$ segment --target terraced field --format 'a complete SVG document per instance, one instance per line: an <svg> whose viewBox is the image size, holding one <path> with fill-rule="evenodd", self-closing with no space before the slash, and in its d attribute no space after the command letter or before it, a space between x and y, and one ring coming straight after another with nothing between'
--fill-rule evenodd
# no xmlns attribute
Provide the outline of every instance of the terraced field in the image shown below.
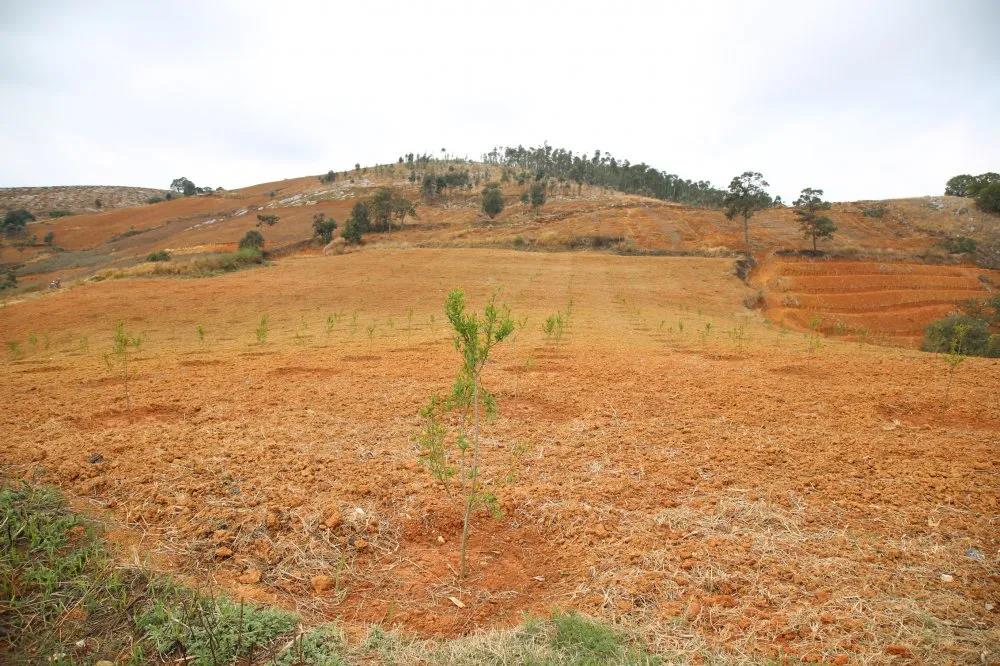
<svg viewBox="0 0 1000 666"><path fill-rule="evenodd" d="M987 298L1000 282L1000 273L972 266L922 264L907 262L827 261L775 257L766 262L754 276L754 281L763 291L765 308L769 317L780 324L799 329L815 329L827 334L856 339L874 338L912 346L918 345L928 324L953 312L960 301Z"/></svg>

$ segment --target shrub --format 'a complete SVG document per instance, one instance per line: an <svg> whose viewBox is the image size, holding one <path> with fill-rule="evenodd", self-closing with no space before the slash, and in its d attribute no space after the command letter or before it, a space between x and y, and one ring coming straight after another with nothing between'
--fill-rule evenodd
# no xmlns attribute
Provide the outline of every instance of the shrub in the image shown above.
<svg viewBox="0 0 1000 666"><path fill-rule="evenodd" d="M333 170L329 170L326 174L320 175L318 178L320 182L325 183L332 183L336 181L336 174Z"/></svg>
<svg viewBox="0 0 1000 666"><path fill-rule="evenodd" d="M52 246L54 242L54 232L50 230L45 235L43 238L43 242L48 246Z"/></svg>
<svg viewBox="0 0 1000 666"><path fill-rule="evenodd" d="M865 217L876 218L883 218L887 211L887 207L881 204L873 204L863 208L862 213Z"/></svg>
<svg viewBox="0 0 1000 666"><path fill-rule="evenodd" d="M168 261L171 259L171 255L165 250L158 250L151 253L147 256L146 261L151 262L159 262Z"/></svg>
<svg viewBox="0 0 1000 666"><path fill-rule="evenodd" d="M966 253L971 253L975 252L977 248L977 244L974 239L966 237L951 237L940 243L948 252L953 254Z"/></svg>
<svg viewBox="0 0 1000 666"><path fill-rule="evenodd" d="M28 222L36 220L35 216L24 208L7 211L2 222L2 228L5 235L12 236L23 234Z"/></svg>
<svg viewBox="0 0 1000 666"><path fill-rule="evenodd" d="M490 219L494 218L504 209L504 202L502 192L498 183L491 183L486 185L482 192L482 209Z"/></svg>
<svg viewBox="0 0 1000 666"><path fill-rule="evenodd" d="M75 215L72 211L62 210L54 210L47 213L48 217L53 218L57 218Z"/></svg>
<svg viewBox="0 0 1000 666"><path fill-rule="evenodd" d="M17 285L17 280L16 276L13 271L7 271L0 279L0 291L11 288L15 288Z"/></svg>
<svg viewBox="0 0 1000 666"><path fill-rule="evenodd" d="M239 249L255 249L259 250L263 248L264 242L263 236L257 230L249 230L239 242Z"/></svg>
<svg viewBox="0 0 1000 666"><path fill-rule="evenodd" d="M257 226L273 226L278 222L280 218L275 215L270 215L258 214L257 217L258 222Z"/></svg>
<svg viewBox="0 0 1000 666"><path fill-rule="evenodd" d="M926 327L922 349L926 351L944 353L955 351L962 354L978 356L1000 357L1000 345L996 344L989 332L987 321L966 315L952 315L943 319L933 322ZM955 350L956 343L960 343L960 349Z"/></svg>

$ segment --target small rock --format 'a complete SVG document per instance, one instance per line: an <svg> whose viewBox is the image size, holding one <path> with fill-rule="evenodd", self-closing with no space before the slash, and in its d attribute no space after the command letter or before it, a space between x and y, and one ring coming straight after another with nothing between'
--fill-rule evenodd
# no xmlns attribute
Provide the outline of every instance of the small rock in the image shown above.
<svg viewBox="0 0 1000 666"><path fill-rule="evenodd" d="M367 549L368 543L364 538L358 537L353 540L353 545L356 549L361 550Z"/></svg>
<svg viewBox="0 0 1000 666"><path fill-rule="evenodd" d="M954 581L954 577L952 575L948 574L941 574L940 579L942 583L951 583Z"/></svg>
<svg viewBox="0 0 1000 666"><path fill-rule="evenodd" d="M95 661L95 666L115 666L113 662L112 661L104 660L100 660L96 662Z"/></svg>
<svg viewBox="0 0 1000 666"><path fill-rule="evenodd" d="M91 454L88 458L88 462L92 464L98 464L104 461L103 455L95 452Z"/></svg>
<svg viewBox="0 0 1000 666"><path fill-rule="evenodd" d="M439 535L437 538L437 542L440 546L441 545L445 544L446 541L443 536Z"/></svg>
<svg viewBox="0 0 1000 666"><path fill-rule="evenodd" d="M234 553L230 548L224 546L219 548L215 551L214 555L216 559L226 559L232 557Z"/></svg>
<svg viewBox="0 0 1000 666"><path fill-rule="evenodd" d="M330 590L334 587L335 583L334 579L330 576L324 575L316 575L311 580L311 586L316 593L319 593Z"/></svg>
<svg viewBox="0 0 1000 666"><path fill-rule="evenodd" d="M256 569L252 569L245 572L245 573L238 577L238 581L243 584L255 584L259 583L262 577L261 571Z"/></svg>
<svg viewBox="0 0 1000 666"><path fill-rule="evenodd" d="M833 658L832 663L836 666L843 666L847 664L849 660L847 655L839 655Z"/></svg>
<svg viewBox="0 0 1000 666"><path fill-rule="evenodd" d="M967 557L980 561L984 559L983 553L977 549L973 548L968 548L965 553Z"/></svg>

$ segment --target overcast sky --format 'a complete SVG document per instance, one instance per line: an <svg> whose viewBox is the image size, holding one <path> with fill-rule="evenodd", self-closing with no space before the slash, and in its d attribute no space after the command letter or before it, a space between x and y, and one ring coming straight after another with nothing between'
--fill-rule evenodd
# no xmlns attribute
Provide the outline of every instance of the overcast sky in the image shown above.
<svg viewBox="0 0 1000 666"><path fill-rule="evenodd" d="M947 177L962 172L1000 171L1000 0L780 2L439 2L120 2L0 1L0 186L90 184L164 186L181 174L200 184L230 188L394 159L405 152L440 151L475 158L495 145L542 144L590 152L597 149L694 179L708 179L720 187L744 169L762 171L776 193L791 200L803 186L822 187L833 201L939 194Z"/></svg>

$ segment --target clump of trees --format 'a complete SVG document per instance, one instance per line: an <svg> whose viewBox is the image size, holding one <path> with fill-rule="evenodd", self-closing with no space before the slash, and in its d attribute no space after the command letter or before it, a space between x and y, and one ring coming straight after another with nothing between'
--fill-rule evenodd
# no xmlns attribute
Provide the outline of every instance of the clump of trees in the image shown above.
<svg viewBox="0 0 1000 666"><path fill-rule="evenodd" d="M472 187L472 179L469 170L456 170L453 166L449 166L448 171L442 174L425 173L422 179L420 190L423 197L428 200L432 200L446 192L449 188L453 191L463 189L468 189Z"/></svg>
<svg viewBox="0 0 1000 666"><path fill-rule="evenodd" d="M322 243L327 244L332 241L333 233L338 226L337 222L332 218L327 218L324 213L320 212L315 214L313 218L313 224L314 236L319 239Z"/></svg>
<svg viewBox="0 0 1000 666"><path fill-rule="evenodd" d="M536 180L531 186L529 196L529 200L532 208L537 210L539 208L545 203L547 196L546 190L544 182Z"/></svg>
<svg viewBox="0 0 1000 666"><path fill-rule="evenodd" d="M2 228L4 235L9 237L18 236L24 234L28 222L36 220L35 216L27 210L22 208L7 211L2 221Z"/></svg>
<svg viewBox="0 0 1000 666"><path fill-rule="evenodd" d="M329 170L326 174L320 175L318 178L320 182L328 184L336 181L337 175L333 170Z"/></svg>
<svg viewBox="0 0 1000 666"><path fill-rule="evenodd" d="M722 203L726 217L731 220L737 217L742 218L744 231L747 258L751 263L753 259L749 231L749 220L757 211L770 207L772 201L766 190L769 185L760 172L747 171L742 174L733 178L723 199Z"/></svg>
<svg viewBox="0 0 1000 666"><path fill-rule="evenodd" d="M369 200L358 202L354 205L350 216L345 223L342 236L349 244L359 244L364 234L373 231L385 231L390 232L394 227L401 228L405 223L406 217L417 217L416 209L413 202L389 188L383 187L378 189Z"/></svg>
<svg viewBox="0 0 1000 666"><path fill-rule="evenodd" d="M820 213L831 208L830 202L822 200L823 190L808 187L803 189L794 203L794 211L805 237L811 238L814 253L818 252L817 245L817 240L831 238L837 228L829 217Z"/></svg>
<svg viewBox="0 0 1000 666"><path fill-rule="evenodd" d="M504 205L503 194L499 183L491 182L486 185L482 191L481 196L481 203L483 212L492 220L503 211Z"/></svg>
<svg viewBox="0 0 1000 666"><path fill-rule="evenodd" d="M973 198L980 209L987 212L1000 213L1000 174L993 172L987 172L976 176L961 174L953 177L946 182L945 195L968 197Z"/></svg>
<svg viewBox="0 0 1000 666"><path fill-rule="evenodd" d="M190 196L198 194L204 194L212 192L212 187L197 187L194 182L185 177L181 177L173 180L170 186L170 191L186 196Z"/></svg>
<svg viewBox="0 0 1000 666"><path fill-rule="evenodd" d="M497 147L482 156L483 162L506 167L502 179L511 177L508 168L518 173L517 179L522 183L528 176L540 181L551 177L561 184L576 184L579 192L584 184L699 206L721 206L726 192L712 186L708 180L694 181L656 169L644 163L632 164L628 159L620 159L596 149L591 155L545 145L526 148L520 145L516 147Z"/></svg>

